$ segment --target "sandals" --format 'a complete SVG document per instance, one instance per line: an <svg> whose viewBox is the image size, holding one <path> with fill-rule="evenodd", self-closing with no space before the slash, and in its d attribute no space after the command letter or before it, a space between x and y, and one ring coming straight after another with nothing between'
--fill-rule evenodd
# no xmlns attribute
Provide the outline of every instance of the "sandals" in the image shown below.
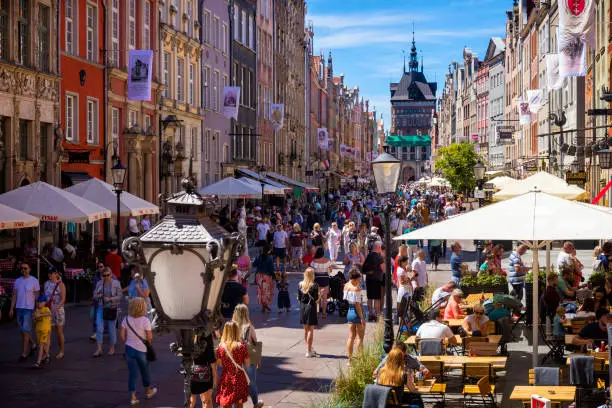
<svg viewBox="0 0 612 408"><path fill-rule="evenodd" d="M140 401L137 399L131 399L129 404L130 406L134 406L138 404L139 404Z"/></svg>
<svg viewBox="0 0 612 408"><path fill-rule="evenodd" d="M102 354L102 351L98 350L99 351L96 351L93 355L94 358L98 358L102 356L103 352Z"/></svg>
<svg viewBox="0 0 612 408"><path fill-rule="evenodd" d="M43 365L41 363L37 362L35 362L32 367L32 368L37 369L42 369L43 367Z"/></svg>
<svg viewBox="0 0 612 408"><path fill-rule="evenodd" d="M57 360L61 360L64 356L64 353L61 352L57 354L56 357Z"/></svg>
<svg viewBox="0 0 612 408"><path fill-rule="evenodd" d="M151 399L157 395L159 390L158 389L157 387L153 387L152 389L151 387L151 391L150 393L146 393L145 396L146 399Z"/></svg>

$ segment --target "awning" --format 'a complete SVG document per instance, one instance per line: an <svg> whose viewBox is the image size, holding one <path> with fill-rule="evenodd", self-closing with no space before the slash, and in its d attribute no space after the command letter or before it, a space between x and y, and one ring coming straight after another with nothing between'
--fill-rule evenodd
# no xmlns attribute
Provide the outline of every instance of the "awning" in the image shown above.
<svg viewBox="0 0 612 408"><path fill-rule="evenodd" d="M284 183L293 185L300 188L305 192L315 192L319 191L319 188L313 186L290 178L274 172L267 172L268 178L272 178Z"/></svg>
<svg viewBox="0 0 612 408"><path fill-rule="evenodd" d="M431 137L427 135L391 135L386 138L387 145L394 147L407 147L430 146L431 144Z"/></svg>
<svg viewBox="0 0 612 408"><path fill-rule="evenodd" d="M253 171L246 169L238 168L236 171L249 178L259 181L262 179L259 174ZM273 186L277 188L282 188L286 192L291 192L292 188L282 184L276 181L269 178L265 177L263 181L267 184Z"/></svg>

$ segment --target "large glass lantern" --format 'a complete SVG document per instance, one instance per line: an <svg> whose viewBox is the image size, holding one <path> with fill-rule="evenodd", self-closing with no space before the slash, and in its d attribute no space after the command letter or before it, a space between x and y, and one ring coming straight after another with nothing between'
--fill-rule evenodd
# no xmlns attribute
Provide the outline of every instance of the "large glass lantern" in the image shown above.
<svg viewBox="0 0 612 408"><path fill-rule="evenodd" d="M113 183L116 189L120 189L124 184L125 177L127 170L121 163L120 158L117 158L117 162L116 163L111 169L113 181Z"/></svg>
<svg viewBox="0 0 612 408"><path fill-rule="evenodd" d="M612 150L606 149L602 149L597 152L599 159L599 164L601 169L608 169L612 168Z"/></svg>
<svg viewBox="0 0 612 408"><path fill-rule="evenodd" d="M389 153L386 152L379 155L376 159L372 161L372 167L377 188L378 193L382 194L395 192L399 178L401 169L401 163L399 160Z"/></svg>
<svg viewBox="0 0 612 408"><path fill-rule="evenodd" d="M205 203L195 191L192 183L186 178L183 182L184 191L173 196L167 201L169 213L156 225L139 237L130 238L123 243L124 255L129 260L138 260L143 268L144 276L148 281L155 304L160 326L167 329L184 329L208 327L207 331L217 327L220 320L219 305L226 278L232 263L244 241L236 234L230 234L213 222L207 219L198 220L196 210Z"/></svg>
<svg viewBox="0 0 612 408"><path fill-rule="evenodd" d="M473 168L475 178L478 182L484 180L486 168L481 162L478 162Z"/></svg>

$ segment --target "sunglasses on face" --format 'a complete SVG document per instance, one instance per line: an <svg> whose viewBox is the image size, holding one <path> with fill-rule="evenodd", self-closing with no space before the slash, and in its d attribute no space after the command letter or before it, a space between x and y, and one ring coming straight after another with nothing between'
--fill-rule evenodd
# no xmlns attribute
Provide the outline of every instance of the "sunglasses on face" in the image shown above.
<svg viewBox="0 0 612 408"><path fill-rule="evenodd" d="M102 276L105 278L112 276L109 274L103 274Z"/></svg>
<svg viewBox="0 0 612 408"><path fill-rule="evenodd" d="M483 312L476 312L473 314L478 315L483 315Z"/></svg>

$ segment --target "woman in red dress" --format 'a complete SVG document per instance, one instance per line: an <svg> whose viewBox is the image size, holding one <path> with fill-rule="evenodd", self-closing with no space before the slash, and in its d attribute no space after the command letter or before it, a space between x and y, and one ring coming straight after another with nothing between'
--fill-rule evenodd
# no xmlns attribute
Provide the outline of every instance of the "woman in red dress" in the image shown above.
<svg viewBox="0 0 612 408"><path fill-rule="evenodd" d="M224 408L243 408L243 403L247 401L249 394L248 377L242 365L249 365L249 355L247 347L240 340L240 335L239 328L236 322L230 321L225 324L219 346L216 353L217 360L217 364L222 367L222 372L218 386L216 398L216 403Z"/></svg>

